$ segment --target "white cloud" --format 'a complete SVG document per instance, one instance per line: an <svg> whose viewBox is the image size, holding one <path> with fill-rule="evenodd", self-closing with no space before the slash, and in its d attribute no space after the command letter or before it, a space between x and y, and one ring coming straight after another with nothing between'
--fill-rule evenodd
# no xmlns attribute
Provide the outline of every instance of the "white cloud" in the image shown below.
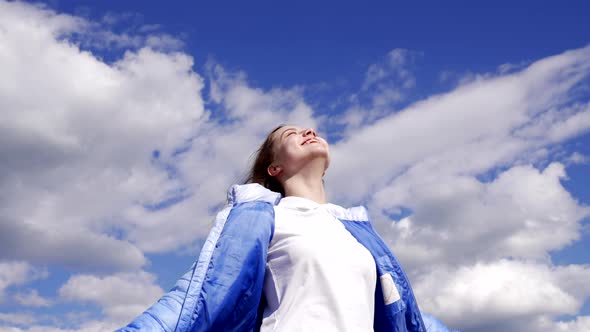
<svg viewBox="0 0 590 332"><path fill-rule="evenodd" d="M357 129L370 125L394 111L396 106L401 102L406 100L410 92L416 86L416 79L413 73L413 64L419 56L418 52L398 48L390 51L385 58L376 63L369 65L365 74L365 78L358 92L353 94L348 97L349 104L346 110L334 117L325 116L320 118L323 126L332 126L343 127L335 135L338 139L348 138L349 134L355 133Z"/></svg>
<svg viewBox="0 0 590 332"><path fill-rule="evenodd" d="M155 35L151 35L146 38L145 43L146 46L156 49L169 50L175 50L180 49L185 46L182 41L167 34L159 34Z"/></svg>
<svg viewBox="0 0 590 332"><path fill-rule="evenodd" d="M25 328L14 326L0 326L0 332L96 332L113 331L121 326L109 322L97 321L90 321L76 328L72 329L67 328L63 328L47 325L32 325Z"/></svg>
<svg viewBox="0 0 590 332"><path fill-rule="evenodd" d="M93 320L84 312L71 312L61 317L41 315L32 313L0 313L0 332L94 332L113 331L121 327L122 323L114 321L106 318L99 321Z"/></svg>
<svg viewBox="0 0 590 332"><path fill-rule="evenodd" d="M564 188L560 182L565 176L563 165L554 162L541 172L531 166L515 166L498 175L494 181L485 184L470 176L450 176L438 173L432 168L421 169L417 167L410 170L387 187L375 194L372 206L379 229L387 238L398 256L416 271L427 269L436 263L459 264L471 264L482 260L487 261L510 257L545 259L549 251L560 249L578 239L580 235L580 220L590 215L590 208L579 205ZM394 211L401 206L412 210L412 214L393 223L385 216L379 216L379 211Z"/></svg>
<svg viewBox="0 0 590 332"><path fill-rule="evenodd" d="M48 272L44 269L38 269L25 262L14 261L8 262L0 262L0 302L3 302L4 292L8 287L23 285L31 281L48 277Z"/></svg>
<svg viewBox="0 0 590 332"><path fill-rule="evenodd" d="M112 321L120 323L124 323L138 315L151 305L163 294L163 290L155 283L155 276L146 272L141 271L134 273L121 273L102 277L93 275L77 275L70 277L68 281L60 288L58 292L61 298L66 301L91 303L99 305L103 309L103 313Z"/></svg>
<svg viewBox="0 0 590 332"><path fill-rule="evenodd" d="M0 244L0 257L7 259L21 259L44 264L58 264L66 266L91 270L104 268L128 270L142 266L146 261L141 251L129 243L117 240L103 234L96 233L84 228L78 227L67 228L60 225L41 225L34 223L20 220L0 218L1 239ZM32 243L30 239L36 239Z"/></svg>
<svg viewBox="0 0 590 332"><path fill-rule="evenodd" d="M31 325L37 322L37 320L33 314L27 313L0 313L0 322L7 324L22 325ZM0 326L0 330L2 332L4 327Z"/></svg>
<svg viewBox="0 0 590 332"><path fill-rule="evenodd" d="M52 301L39 295L37 289L30 289L26 292L21 292L13 294L13 299L18 303L23 306L36 307L47 307L52 305Z"/></svg>
<svg viewBox="0 0 590 332"><path fill-rule="evenodd" d="M84 48L91 48L101 50L111 50L138 49L146 46L161 51L173 51L183 49L184 43L181 39L161 31L161 26L157 24L144 24L145 18L140 14L136 12L108 12L98 21L84 21L83 29L80 29L74 33L74 37L81 34L80 38L75 38L76 42L81 44Z"/></svg>
<svg viewBox="0 0 590 332"><path fill-rule="evenodd" d="M536 317L556 316L568 314L573 315L577 313L584 300L590 293L590 287L571 287L573 283L582 283L590 277L590 268L570 266L562 267L552 267L542 264L521 261L501 260L490 264L478 263L472 266L464 266L457 269L439 268L421 276L414 283L416 294L424 310L440 318L447 324L462 330L471 331L486 326L494 326L494 322L503 321L531 321ZM525 331L542 331L533 325Z"/></svg>
<svg viewBox="0 0 590 332"><path fill-rule="evenodd" d="M63 329L51 326L37 325L24 329L19 327L13 326L0 326L0 332L73 332L76 330Z"/></svg>
<svg viewBox="0 0 590 332"><path fill-rule="evenodd" d="M554 323L552 322L544 322L541 327L547 327L546 331L551 330L551 331L576 332L585 332L590 330L590 316L580 316L575 319L571 321Z"/></svg>
<svg viewBox="0 0 590 332"><path fill-rule="evenodd" d="M371 118L376 119L381 117L389 111L390 113L392 107L398 103L405 100L410 90L416 86L416 79L411 69L414 61L417 57L419 53L404 49L393 49L387 55L384 61L370 65L366 73L364 82L361 88L361 92L368 95L370 99L369 107L363 112L365 116L369 115L369 119L363 123L371 123ZM349 113L354 110L354 107L346 112Z"/></svg>
<svg viewBox="0 0 590 332"><path fill-rule="evenodd" d="M370 88L375 88L375 84L382 83L386 80L396 80L399 84L401 88L411 88L415 86L415 78L411 71L408 68L417 55L416 53L405 49L401 49L397 48L390 51L387 55L384 61L370 65L367 70L365 77L365 80L362 86L362 90L366 90ZM389 86L385 91L391 91L393 87ZM384 88L386 87L381 87L377 86L377 88Z"/></svg>
<svg viewBox="0 0 590 332"><path fill-rule="evenodd" d="M465 174L479 174L499 166L512 163L515 159L549 144L558 143L587 131L590 127L584 120L590 113L587 105L569 106L577 97L569 93L573 87L587 77L590 72L590 46L543 59L534 63L522 71L513 74L475 81L445 94L434 96L416 103L401 111L387 116L371 125L353 131L344 135L347 139L333 146L333 166L327 179L332 197L350 202L359 200L372 191L382 187L409 168L421 163L428 163L440 169L436 173ZM539 127L541 132L553 134L540 137L526 134L529 127ZM556 114L552 122L543 122L544 114ZM357 151L363 151L363 158L356 158ZM346 189L351 187L356 188L354 192Z"/></svg>
<svg viewBox="0 0 590 332"><path fill-rule="evenodd" d="M207 118L200 93L203 84L201 78L192 71L192 58L182 53L160 53L148 48L126 53L121 59L109 65L61 37L83 30L87 21L26 4L0 2L0 64L5 84L0 84L0 107L4 121L0 125L0 153L7 158L0 168L1 197L3 215L0 224L2 230L1 257L59 264L88 269L136 269L146 263L145 255L134 245L121 239L119 228L133 227L133 221L126 222L120 212L133 205L158 202L177 190L180 184L150 162L152 151L158 148L163 158L169 157ZM24 241L28 237L37 241Z"/></svg>
<svg viewBox="0 0 590 332"><path fill-rule="evenodd" d="M583 164L588 162L588 157L578 152L573 152L566 160L566 162L570 164Z"/></svg>

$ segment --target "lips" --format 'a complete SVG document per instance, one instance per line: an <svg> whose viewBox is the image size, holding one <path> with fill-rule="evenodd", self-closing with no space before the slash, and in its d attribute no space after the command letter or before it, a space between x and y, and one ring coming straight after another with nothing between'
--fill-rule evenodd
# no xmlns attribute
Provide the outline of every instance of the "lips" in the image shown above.
<svg viewBox="0 0 590 332"><path fill-rule="evenodd" d="M318 143L316 142L318 141L313 138L309 138L305 140L301 145L304 145L314 143Z"/></svg>

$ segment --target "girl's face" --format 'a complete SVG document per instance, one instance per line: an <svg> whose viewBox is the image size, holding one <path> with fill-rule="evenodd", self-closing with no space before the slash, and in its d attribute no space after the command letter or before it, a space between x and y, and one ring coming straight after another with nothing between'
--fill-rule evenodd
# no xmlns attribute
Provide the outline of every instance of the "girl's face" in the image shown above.
<svg viewBox="0 0 590 332"><path fill-rule="evenodd" d="M313 129L287 125L281 128L274 133L273 138L274 142L273 146L275 158L274 162L269 168L269 175L274 176L277 174L272 174L272 166L279 167L281 172L285 175L290 176L297 173L302 168L309 165L310 162L318 162L324 166L323 172L328 168L330 160L328 143L323 138L319 137Z"/></svg>

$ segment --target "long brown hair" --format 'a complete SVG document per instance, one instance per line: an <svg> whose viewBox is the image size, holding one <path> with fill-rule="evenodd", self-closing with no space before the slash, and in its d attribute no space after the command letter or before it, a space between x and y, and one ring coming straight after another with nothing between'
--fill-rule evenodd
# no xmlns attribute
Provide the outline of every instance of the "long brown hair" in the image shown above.
<svg viewBox="0 0 590 332"><path fill-rule="evenodd" d="M285 196L284 188L276 178L269 175L267 170L269 165L273 162L275 157L274 152L274 143L273 134L286 125L282 124L271 131L267 136L265 140L255 153L255 159L248 174L244 183L258 183L262 185L266 188L279 193L283 196Z"/></svg>

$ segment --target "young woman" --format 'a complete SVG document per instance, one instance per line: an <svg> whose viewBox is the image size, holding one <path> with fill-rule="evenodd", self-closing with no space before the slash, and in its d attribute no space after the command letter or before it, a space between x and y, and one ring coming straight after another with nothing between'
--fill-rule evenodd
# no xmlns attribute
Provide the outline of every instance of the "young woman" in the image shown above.
<svg viewBox="0 0 590 332"><path fill-rule="evenodd" d="M154 331L405 331L448 331L429 316L420 313L409 282L401 267L387 246L372 228L365 207L347 209L326 202L323 177L330 163L329 145L313 129L283 124L273 130L259 149L245 185L234 185L228 193L228 206L220 212L198 259L172 290L121 331L149 330Z"/></svg>

